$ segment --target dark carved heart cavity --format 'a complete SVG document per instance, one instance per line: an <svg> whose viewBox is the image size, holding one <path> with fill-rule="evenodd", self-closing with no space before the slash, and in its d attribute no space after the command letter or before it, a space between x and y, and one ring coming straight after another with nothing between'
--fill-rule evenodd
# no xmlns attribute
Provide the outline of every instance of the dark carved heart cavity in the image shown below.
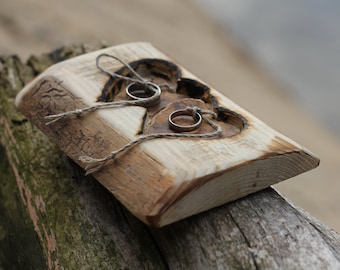
<svg viewBox="0 0 340 270"><path fill-rule="evenodd" d="M212 95L209 87L196 80L182 77L182 71L178 66L171 62L160 59L143 59L129 63L129 64L140 76L149 81L160 86L162 91L160 101L153 106L147 107L145 116L139 134L162 133L174 132L168 126L168 116L175 110L186 108L188 106L199 106L201 109L214 111L217 115L216 123L222 127L222 133L219 138L235 136L248 126L247 119L240 114L227 108L220 106L217 98ZM97 102L109 102L123 100L127 100L126 91L129 82L118 78L110 77L103 87L101 95L98 97ZM202 133L211 132L212 127L204 122L201 127L192 133ZM114 72L120 75L132 77L130 70L126 66Z"/></svg>

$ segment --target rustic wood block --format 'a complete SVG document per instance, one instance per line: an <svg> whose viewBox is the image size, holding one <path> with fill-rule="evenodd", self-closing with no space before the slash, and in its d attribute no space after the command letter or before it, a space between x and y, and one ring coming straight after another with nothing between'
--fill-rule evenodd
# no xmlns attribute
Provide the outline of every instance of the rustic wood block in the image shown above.
<svg viewBox="0 0 340 270"><path fill-rule="evenodd" d="M204 117L221 127L221 134L207 138L156 138L143 142L119 154L93 175L103 185L136 216L147 224L158 227L165 225L247 195L318 166L320 160L300 145L269 127L245 110L199 79L173 60L147 43L131 43L105 49L77 57L54 65L37 77L20 92L16 100L16 104L22 113L37 126L69 156L83 168L89 165L79 160L79 156L89 156L95 158L102 158L137 138L157 133L162 134L182 134L169 128L168 118L173 111L195 106L216 113L218 118ZM161 86L162 93L159 102L148 107L138 106L121 106L90 111L77 116L70 115L48 125L45 117L98 104L128 99L125 90L129 83L123 79L111 77L98 69L96 65L97 56L104 53L116 56L130 64L133 69L145 79ZM102 58L101 65L107 70L126 76L132 77L131 73L123 64L110 58ZM204 121L199 128L184 134L207 134L215 130L208 122Z"/></svg>

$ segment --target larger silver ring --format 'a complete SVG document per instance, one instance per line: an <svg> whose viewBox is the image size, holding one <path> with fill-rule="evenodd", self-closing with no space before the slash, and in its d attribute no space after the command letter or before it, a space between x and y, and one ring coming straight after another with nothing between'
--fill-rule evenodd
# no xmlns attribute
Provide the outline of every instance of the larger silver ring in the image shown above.
<svg viewBox="0 0 340 270"><path fill-rule="evenodd" d="M126 89L126 93L129 98L135 100L140 101L140 105L144 106L145 107L150 107L155 105L159 103L160 101L161 91L160 87L156 84L149 82L145 83L132 82L134 83L129 84Z"/></svg>
<svg viewBox="0 0 340 270"><path fill-rule="evenodd" d="M169 120L168 118L169 123L169 127L173 130L179 132L187 132L195 130L199 128L202 122L202 117L200 113L199 112L193 113L193 111L189 109L182 109L172 112L169 116ZM192 116L193 120L194 118L195 123L191 125L181 125L177 124L174 120L176 117L183 116L183 115L187 115Z"/></svg>

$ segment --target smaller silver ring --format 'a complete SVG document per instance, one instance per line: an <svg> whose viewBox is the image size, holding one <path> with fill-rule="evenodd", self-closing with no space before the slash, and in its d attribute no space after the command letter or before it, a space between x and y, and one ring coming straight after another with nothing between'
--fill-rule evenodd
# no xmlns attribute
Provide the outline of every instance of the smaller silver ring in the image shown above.
<svg viewBox="0 0 340 270"><path fill-rule="evenodd" d="M179 132L187 132L195 130L199 128L202 122L202 117L200 113L198 112L197 111L194 115L193 112L193 111L189 109L182 109L172 112L169 116L169 120L168 118L169 123L169 127L173 130ZM180 125L175 123L174 120L177 116L187 115L192 116L192 118L196 121L194 124L190 125Z"/></svg>
<svg viewBox="0 0 340 270"><path fill-rule="evenodd" d="M142 106L149 107L154 106L160 102L161 91L160 87L156 84L149 82L146 83L146 84L135 82L129 84L126 88L126 92L127 96L131 99L140 101ZM141 96L143 97L137 95L137 94L144 95L146 95L146 97Z"/></svg>

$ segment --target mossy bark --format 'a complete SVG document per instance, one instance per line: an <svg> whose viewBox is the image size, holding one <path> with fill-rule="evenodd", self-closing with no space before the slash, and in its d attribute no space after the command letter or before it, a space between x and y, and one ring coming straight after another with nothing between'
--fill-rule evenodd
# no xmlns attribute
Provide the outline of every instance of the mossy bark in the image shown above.
<svg viewBox="0 0 340 270"><path fill-rule="evenodd" d="M145 225L134 217L107 191L90 176L84 177L84 171L69 159L37 129L19 113L14 104L15 97L25 84L51 64L98 48L82 45L58 49L52 53L31 57L24 65L17 56L0 57L0 216L0 269L212 269L248 269L281 267L286 268L323 268L340 266L340 236L287 202L271 188L245 198L176 223L161 229L154 229Z"/></svg>
<svg viewBox="0 0 340 270"><path fill-rule="evenodd" d="M129 215L115 199L91 177L84 177L84 172L70 160L38 130L19 113L14 105L14 99L19 90L36 75L51 64L88 51L89 47L80 46L60 49L40 57L31 57L25 65L15 56L1 58L1 77L0 81L1 109L0 127L1 133L1 186L0 190L1 210L1 236L0 265L5 269L43 269L47 268L84 269L96 269L100 268L113 269L132 268L139 269L153 267L163 269L164 265L155 245L142 224L133 218L129 221L124 216Z"/></svg>

